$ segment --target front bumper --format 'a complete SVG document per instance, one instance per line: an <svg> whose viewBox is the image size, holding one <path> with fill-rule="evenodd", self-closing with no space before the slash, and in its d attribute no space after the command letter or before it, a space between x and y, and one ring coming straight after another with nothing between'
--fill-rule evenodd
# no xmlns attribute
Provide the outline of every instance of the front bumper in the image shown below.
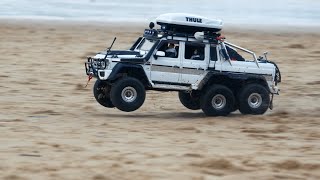
<svg viewBox="0 0 320 180"><path fill-rule="evenodd" d="M113 70L98 70L98 71L97 75L98 73L98 78L101 80L107 80L112 71Z"/></svg>
<svg viewBox="0 0 320 180"><path fill-rule="evenodd" d="M93 75L95 77L99 77L99 71L103 70L107 68L109 64L109 60L107 59L97 59L89 57L87 58L87 62L85 62L85 70L87 75Z"/></svg>

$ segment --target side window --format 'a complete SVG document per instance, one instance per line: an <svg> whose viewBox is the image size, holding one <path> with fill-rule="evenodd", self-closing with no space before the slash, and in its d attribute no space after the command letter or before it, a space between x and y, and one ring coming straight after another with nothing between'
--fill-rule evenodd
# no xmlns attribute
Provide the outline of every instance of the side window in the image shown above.
<svg viewBox="0 0 320 180"><path fill-rule="evenodd" d="M185 46L185 59L196 60L204 60L205 46L204 44L194 43L186 43Z"/></svg>
<svg viewBox="0 0 320 180"><path fill-rule="evenodd" d="M242 55L238 52L239 51L235 51L237 50L233 48L228 46L227 44L226 46L226 50L227 50L231 60L241 61L245 61L245 58L249 59L248 57L244 56L245 57L241 56L244 55L250 55L247 53L248 54L243 54L242 52Z"/></svg>
<svg viewBox="0 0 320 180"><path fill-rule="evenodd" d="M142 37L139 37L135 42L130 49L131 50L133 51L138 45L140 43L142 39Z"/></svg>
<svg viewBox="0 0 320 180"><path fill-rule="evenodd" d="M163 41L162 43L161 41L160 47L159 45L158 51L162 51L165 52L165 57L172 58L178 58L179 50L179 42L177 41Z"/></svg>
<svg viewBox="0 0 320 180"><path fill-rule="evenodd" d="M211 45L210 48L210 60L213 61L217 61L217 50L215 45Z"/></svg>

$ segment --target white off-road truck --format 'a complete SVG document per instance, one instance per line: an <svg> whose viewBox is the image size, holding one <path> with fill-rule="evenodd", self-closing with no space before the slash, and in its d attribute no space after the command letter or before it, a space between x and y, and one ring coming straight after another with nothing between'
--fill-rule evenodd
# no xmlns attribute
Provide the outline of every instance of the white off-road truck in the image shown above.
<svg viewBox="0 0 320 180"><path fill-rule="evenodd" d="M229 43L218 33L222 28L223 24L221 20L210 19L196 15L172 13L160 15L155 21L161 29L154 29L155 24L151 22L148 29L144 31L143 37L139 37L129 50L111 50L114 40L110 48L92 57L88 57L85 67L87 76L97 78L92 92L98 103L108 108L116 107L120 110L128 112L136 110L145 102L146 90L169 91L178 91L180 101L187 108L193 110L202 109L207 116L225 116L238 109L243 114L264 114L268 108L272 109L273 95L279 92L277 85L281 80L280 71L274 62L267 60L266 54L262 57L257 58L254 52ZM240 51L248 55L252 59L244 58L239 54Z"/></svg>

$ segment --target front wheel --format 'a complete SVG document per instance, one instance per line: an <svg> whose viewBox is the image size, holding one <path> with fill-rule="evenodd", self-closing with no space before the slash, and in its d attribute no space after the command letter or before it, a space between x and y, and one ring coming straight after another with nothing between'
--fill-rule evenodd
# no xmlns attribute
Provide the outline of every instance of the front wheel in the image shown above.
<svg viewBox="0 0 320 180"><path fill-rule="evenodd" d="M234 96L232 92L228 87L222 85L218 85L216 84L214 85L213 85L206 91L204 95L202 95L200 100L201 104L201 108L206 115L209 116L225 116L229 114L233 109L235 100Z"/></svg>
<svg viewBox="0 0 320 180"><path fill-rule="evenodd" d="M127 112L135 111L136 110L141 107L144 102L146 93L145 88L141 82L135 78L129 77L125 77L115 82L111 89L111 100L115 106L116 107L120 110Z"/></svg>
<svg viewBox="0 0 320 180"><path fill-rule="evenodd" d="M103 81L102 81L98 79L95 83L93 89L93 93L95 98L97 102L103 106L108 108L112 108L115 107L111 101L110 98L110 91L111 87L110 86L107 82Z"/></svg>
<svg viewBox="0 0 320 180"><path fill-rule="evenodd" d="M243 114L253 114L257 115L260 114L264 114L267 110L269 106L270 102L270 96L268 90L263 86L259 84L248 84L240 91L239 96L239 106L240 104L239 111Z"/></svg>

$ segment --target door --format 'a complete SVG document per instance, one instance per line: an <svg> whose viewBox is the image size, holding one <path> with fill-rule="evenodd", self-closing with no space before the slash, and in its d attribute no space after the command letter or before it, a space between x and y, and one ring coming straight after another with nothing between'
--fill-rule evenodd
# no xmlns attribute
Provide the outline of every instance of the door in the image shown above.
<svg viewBox="0 0 320 180"><path fill-rule="evenodd" d="M157 54L164 54L164 56L162 56L152 57L150 78L153 83L178 83L180 78L180 68L181 64L180 59L180 45L178 41L174 41L170 40L168 41L163 41L159 44L159 48L157 48L155 55L159 52L161 52Z"/></svg>
<svg viewBox="0 0 320 180"><path fill-rule="evenodd" d="M206 73L209 63L209 54L210 46L209 44L190 42L182 42L181 46L186 48L182 48L180 49L184 49L182 53L183 56L181 57L182 63L181 74L180 83L187 84L194 84L199 83L199 81L204 78L203 77Z"/></svg>

